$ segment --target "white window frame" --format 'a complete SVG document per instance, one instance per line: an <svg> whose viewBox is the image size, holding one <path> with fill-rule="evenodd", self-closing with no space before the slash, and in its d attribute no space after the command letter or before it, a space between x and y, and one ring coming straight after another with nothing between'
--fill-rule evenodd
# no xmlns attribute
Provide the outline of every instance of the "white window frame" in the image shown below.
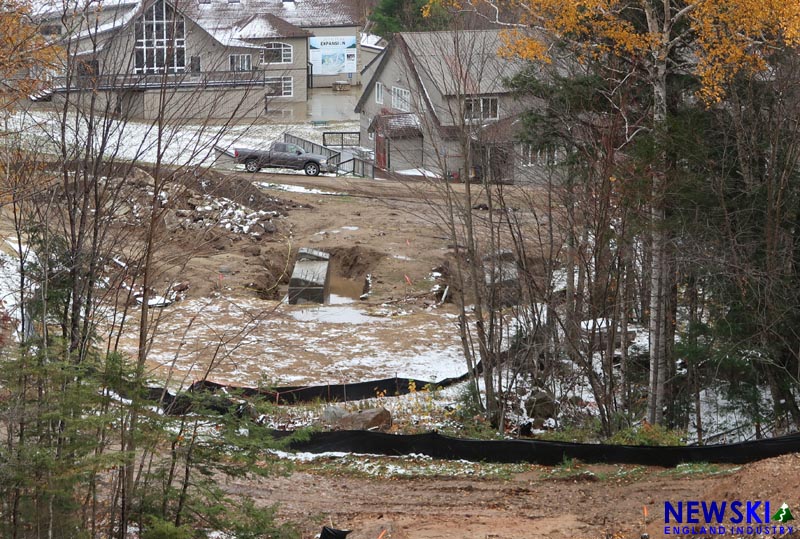
<svg viewBox="0 0 800 539"><path fill-rule="evenodd" d="M266 95L273 97L293 97L293 77L289 76L277 76L275 77L265 77L265 84L268 88L274 88L276 91L268 91Z"/></svg>
<svg viewBox="0 0 800 539"><path fill-rule="evenodd" d="M149 73L179 73L185 71L186 65L186 56L185 21L183 17L178 15L174 7L164 0L157 0L145 10L135 23L134 28L134 73L140 74Z"/></svg>
<svg viewBox="0 0 800 539"><path fill-rule="evenodd" d="M384 100L383 95L384 85L380 82L376 82L375 91L375 102L378 104L384 104Z"/></svg>
<svg viewBox="0 0 800 539"><path fill-rule="evenodd" d="M392 86L392 108L405 112L411 112L411 92L401 87Z"/></svg>
<svg viewBox="0 0 800 539"><path fill-rule="evenodd" d="M525 167L544 166L553 166L562 163L566 157L566 151L562 148L551 146L536 148L533 144L521 143L517 152L520 157L520 164Z"/></svg>
<svg viewBox="0 0 800 539"><path fill-rule="evenodd" d="M293 46L289 44L281 42L270 42L263 45L260 55L260 64L267 64L271 65L282 64L291 64L293 61ZM266 50L280 50L280 61L272 61L266 59Z"/></svg>
<svg viewBox="0 0 800 539"><path fill-rule="evenodd" d="M252 70L252 59L251 54L229 54L230 71L240 72Z"/></svg>
<svg viewBox="0 0 800 539"><path fill-rule="evenodd" d="M499 101L497 97L471 97L465 99L464 112L464 120L469 121L496 120L499 118ZM492 102L495 105L492 107Z"/></svg>

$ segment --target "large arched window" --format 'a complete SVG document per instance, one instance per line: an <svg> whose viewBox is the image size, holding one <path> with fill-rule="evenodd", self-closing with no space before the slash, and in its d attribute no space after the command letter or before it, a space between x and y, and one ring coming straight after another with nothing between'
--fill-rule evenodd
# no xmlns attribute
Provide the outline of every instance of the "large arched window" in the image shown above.
<svg viewBox="0 0 800 539"><path fill-rule="evenodd" d="M261 50L260 61L261 64L283 64L292 63L292 46L288 44L279 42L271 42L265 44Z"/></svg>
<svg viewBox="0 0 800 539"><path fill-rule="evenodd" d="M136 73L169 73L182 72L185 67L185 25L183 17L177 15L173 7L163 0L158 0L151 5L135 23L135 55L134 68Z"/></svg>

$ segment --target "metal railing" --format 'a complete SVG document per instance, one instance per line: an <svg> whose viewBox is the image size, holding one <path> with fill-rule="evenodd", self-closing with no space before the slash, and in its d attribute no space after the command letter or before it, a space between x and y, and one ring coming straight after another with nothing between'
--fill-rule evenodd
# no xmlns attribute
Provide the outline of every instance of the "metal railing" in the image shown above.
<svg viewBox="0 0 800 539"><path fill-rule="evenodd" d="M367 178L374 178L374 167L372 162L355 156L342 162L342 153L332 149L305 139L287 133L283 133L283 141L286 143L296 144L302 148L307 152L314 153L325 156L330 164L337 166L337 175L350 175Z"/></svg>
<svg viewBox="0 0 800 539"><path fill-rule="evenodd" d="M337 175L346 175L350 174L355 176L374 179L374 166L371 162L355 157L352 158L343 162L338 165Z"/></svg>
<svg viewBox="0 0 800 539"><path fill-rule="evenodd" d="M254 71L215 71L195 73L187 72L171 74L133 74L87 75L67 77L54 77L52 81L52 90L57 91L64 91L69 88L90 88L100 90L166 88L191 87L244 86L265 86L268 72L263 70Z"/></svg>
<svg viewBox="0 0 800 539"><path fill-rule="evenodd" d="M327 131L323 133L323 146L346 147L359 147L361 144L360 135L360 131L351 132L353 131Z"/></svg>
<svg viewBox="0 0 800 539"><path fill-rule="evenodd" d="M283 139L284 142L294 144L303 148L306 152L318 154L326 157L330 165L339 165L341 158L341 153L326 147L290 134L284 132Z"/></svg>

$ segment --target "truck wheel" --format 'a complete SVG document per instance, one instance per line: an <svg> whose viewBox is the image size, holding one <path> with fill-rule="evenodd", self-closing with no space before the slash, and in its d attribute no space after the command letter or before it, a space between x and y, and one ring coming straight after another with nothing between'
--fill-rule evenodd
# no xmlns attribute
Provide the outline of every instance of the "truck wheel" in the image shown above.
<svg viewBox="0 0 800 539"><path fill-rule="evenodd" d="M256 159L251 159L245 160L245 168L247 172L252 173L259 172L260 168Z"/></svg>
<svg viewBox="0 0 800 539"><path fill-rule="evenodd" d="M320 172L320 168L318 164L314 162L307 162L304 167L305 174L311 176L317 176Z"/></svg>

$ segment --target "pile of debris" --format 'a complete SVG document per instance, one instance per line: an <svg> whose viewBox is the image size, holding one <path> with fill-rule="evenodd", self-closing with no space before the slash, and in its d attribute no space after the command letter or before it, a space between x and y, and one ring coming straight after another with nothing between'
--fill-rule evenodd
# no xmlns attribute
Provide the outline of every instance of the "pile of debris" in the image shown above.
<svg viewBox="0 0 800 539"><path fill-rule="evenodd" d="M165 212L164 221L167 230L201 230L211 227L218 227L223 228L235 234L245 235L258 239L265 235L273 234L278 230L272 220L280 215L277 211L254 210L226 198L217 198L207 194L190 196L187 201L188 209L170 209Z"/></svg>

